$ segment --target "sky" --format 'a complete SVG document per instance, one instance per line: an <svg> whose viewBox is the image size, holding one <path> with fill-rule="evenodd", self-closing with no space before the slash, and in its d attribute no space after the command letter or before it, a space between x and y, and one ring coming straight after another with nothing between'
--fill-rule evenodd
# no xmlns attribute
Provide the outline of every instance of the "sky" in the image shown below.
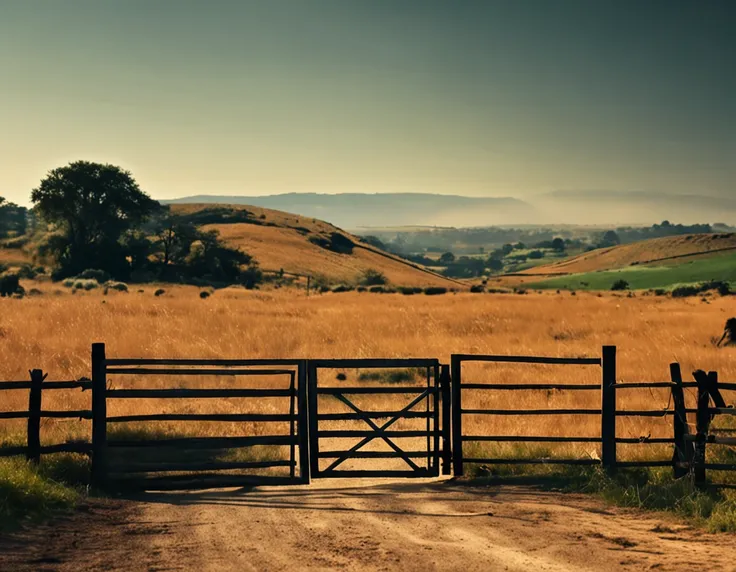
<svg viewBox="0 0 736 572"><path fill-rule="evenodd" d="M727 0L477 0L273 0L251 1L127 0L0 0L0 195L26 205L30 192L50 169L81 159L117 164L131 171L143 190L159 200L196 194L258 195L288 192L418 192L523 198L554 190L642 190L730 197L736 195L736 4Z"/></svg>

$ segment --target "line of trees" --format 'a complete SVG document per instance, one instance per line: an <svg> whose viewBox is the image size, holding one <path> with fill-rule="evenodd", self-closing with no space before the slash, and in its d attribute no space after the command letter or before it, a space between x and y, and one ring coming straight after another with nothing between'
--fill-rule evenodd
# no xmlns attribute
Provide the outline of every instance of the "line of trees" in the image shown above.
<svg viewBox="0 0 736 572"><path fill-rule="evenodd" d="M0 238L4 238L20 236L26 233L28 225L28 209L11 202L0 196Z"/></svg>

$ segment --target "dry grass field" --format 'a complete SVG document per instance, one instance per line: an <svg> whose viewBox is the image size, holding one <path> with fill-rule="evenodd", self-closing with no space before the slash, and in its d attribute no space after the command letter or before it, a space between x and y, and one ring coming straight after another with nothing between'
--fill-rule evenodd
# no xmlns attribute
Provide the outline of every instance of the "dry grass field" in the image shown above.
<svg viewBox="0 0 736 572"><path fill-rule="evenodd" d="M712 297L707 301L646 296L633 297L587 294L451 294L439 296L354 293L307 296L300 292L221 289L205 300L199 299L197 287L165 287L167 293L155 298L150 284L140 292L102 294L100 290L70 294L45 283L42 296L0 300L0 380L27 379L28 368L43 368L51 379L60 380L90 376L90 343L106 341L108 357L297 358L437 357L445 362L452 353L478 353L565 356L599 356L603 344L618 345L618 381L668 381L668 363L679 360L686 375L698 368L719 371L722 380L736 380L736 350L715 348L713 342L736 309L732 297ZM483 434L596 436L600 434L599 416L495 417L479 416L466 419L467 432ZM507 365L467 367L465 380L496 382L600 382L598 367ZM463 406L518 408L599 407L599 392L468 392ZM284 402L241 403L236 400L158 401L124 400L111 404L109 414L157 412L286 412ZM274 379L190 378L109 378L112 387L223 386L276 383ZM246 423L158 423L155 430L168 434L242 435L265 430ZM618 434L622 437L671 437L671 417L618 418ZM620 390L618 408L665 409L669 402L668 390ZM41 435L45 444L90 435L87 421L45 419ZM569 445L527 449L511 444L494 449L493 453L572 455L584 458L598 455L596 445ZM44 409L81 409L89 407L89 395L78 391L45 392ZM668 457L672 450L648 445L619 445L619 458ZM2 410L25 409L27 392L4 392ZM400 409L404 396L359 405L374 409ZM23 425L4 422L1 429L9 440ZM321 383L337 385L336 372L322 372ZM336 402L325 405L332 411L346 410ZM361 372L345 372L350 384ZM150 433L152 426L139 428Z"/></svg>

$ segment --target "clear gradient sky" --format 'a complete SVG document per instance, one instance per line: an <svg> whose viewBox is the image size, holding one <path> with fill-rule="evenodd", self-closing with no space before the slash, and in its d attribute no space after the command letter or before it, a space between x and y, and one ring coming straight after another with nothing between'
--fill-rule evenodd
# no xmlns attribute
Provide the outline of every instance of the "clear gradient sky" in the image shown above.
<svg viewBox="0 0 736 572"><path fill-rule="evenodd" d="M647 190L729 196L736 194L736 1L726 0L477 0L264 0L260 1L116 0L0 0L0 194L22 204L47 170L77 159L113 162L131 170L145 191L158 199L204 193L251 195L287 192L424 192L521 197L556 189Z"/></svg>

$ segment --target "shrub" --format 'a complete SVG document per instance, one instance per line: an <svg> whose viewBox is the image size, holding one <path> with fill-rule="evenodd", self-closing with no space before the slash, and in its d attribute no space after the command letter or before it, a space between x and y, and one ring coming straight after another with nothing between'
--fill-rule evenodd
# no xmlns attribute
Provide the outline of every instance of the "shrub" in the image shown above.
<svg viewBox="0 0 736 572"><path fill-rule="evenodd" d="M368 287L368 291L372 293L385 293L387 290L382 286L377 286L379 285L375 286Z"/></svg>
<svg viewBox="0 0 736 572"><path fill-rule="evenodd" d="M427 295L442 295L447 293L448 289L444 287L439 287L433 286L435 287L428 287L424 289L424 294Z"/></svg>
<svg viewBox="0 0 736 572"><path fill-rule="evenodd" d="M28 293L29 296L39 296L43 295L42 291L36 288L32 288Z"/></svg>
<svg viewBox="0 0 736 572"><path fill-rule="evenodd" d="M422 292L422 288L420 287L398 287L398 292L404 295L411 295L418 294Z"/></svg>
<svg viewBox="0 0 736 572"><path fill-rule="evenodd" d="M81 290L89 291L98 287L99 285L97 281L93 279L88 279L80 280L78 279L73 281L73 285L74 289Z"/></svg>
<svg viewBox="0 0 736 572"><path fill-rule="evenodd" d="M0 278L0 297L9 297L23 290L19 282L19 276L16 274L8 274Z"/></svg>
<svg viewBox="0 0 736 572"><path fill-rule="evenodd" d="M353 291L355 289L351 286L347 285L339 285L332 288L332 292L335 293L340 293Z"/></svg>
<svg viewBox="0 0 736 572"><path fill-rule="evenodd" d="M206 291L201 291L199 294L200 299L206 299L210 297L210 292L205 290Z"/></svg>
<svg viewBox="0 0 736 572"><path fill-rule="evenodd" d="M339 373L336 375L336 379L339 381L346 381L347 377L345 373Z"/></svg>
<svg viewBox="0 0 736 572"><path fill-rule="evenodd" d="M613 283L611 287L612 292L613 291L619 291L628 290L630 286L628 282L626 280L620 279Z"/></svg>
<svg viewBox="0 0 736 572"><path fill-rule="evenodd" d="M117 282L111 281L106 283L105 284L106 288L109 288L117 291L124 292L128 292L128 285L122 282Z"/></svg>
<svg viewBox="0 0 736 572"><path fill-rule="evenodd" d="M165 290L163 289L158 289L154 292L154 296L157 297L161 296L161 295L165 294Z"/></svg>
<svg viewBox="0 0 736 572"><path fill-rule="evenodd" d="M472 293L482 293L486 290L485 289L483 285L472 285L470 289L471 294Z"/></svg>
<svg viewBox="0 0 736 572"><path fill-rule="evenodd" d="M111 277L107 271L96 269L85 269L82 273L78 274L76 278L80 279L89 280L94 280L100 284L110 281Z"/></svg>
<svg viewBox="0 0 736 572"><path fill-rule="evenodd" d="M35 271L32 266L28 265L23 265L18 271L19 277L25 279L34 279L37 273Z"/></svg>
<svg viewBox="0 0 736 572"><path fill-rule="evenodd" d="M677 298L688 297L697 295L700 293L700 289L696 286L680 286L672 290L672 297Z"/></svg>
<svg viewBox="0 0 736 572"><path fill-rule="evenodd" d="M366 290L368 289L364 286L358 286L356 289L356 291L360 293L368 291Z"/></svg>
<svg viewBox="0 0 736 572"><path fill-rule="evenodd" d="M388 283L388 280L384 274L378 270L369 268L364 271L362 276L361 283L366 286L371 286L384 285Z"/></svg>

